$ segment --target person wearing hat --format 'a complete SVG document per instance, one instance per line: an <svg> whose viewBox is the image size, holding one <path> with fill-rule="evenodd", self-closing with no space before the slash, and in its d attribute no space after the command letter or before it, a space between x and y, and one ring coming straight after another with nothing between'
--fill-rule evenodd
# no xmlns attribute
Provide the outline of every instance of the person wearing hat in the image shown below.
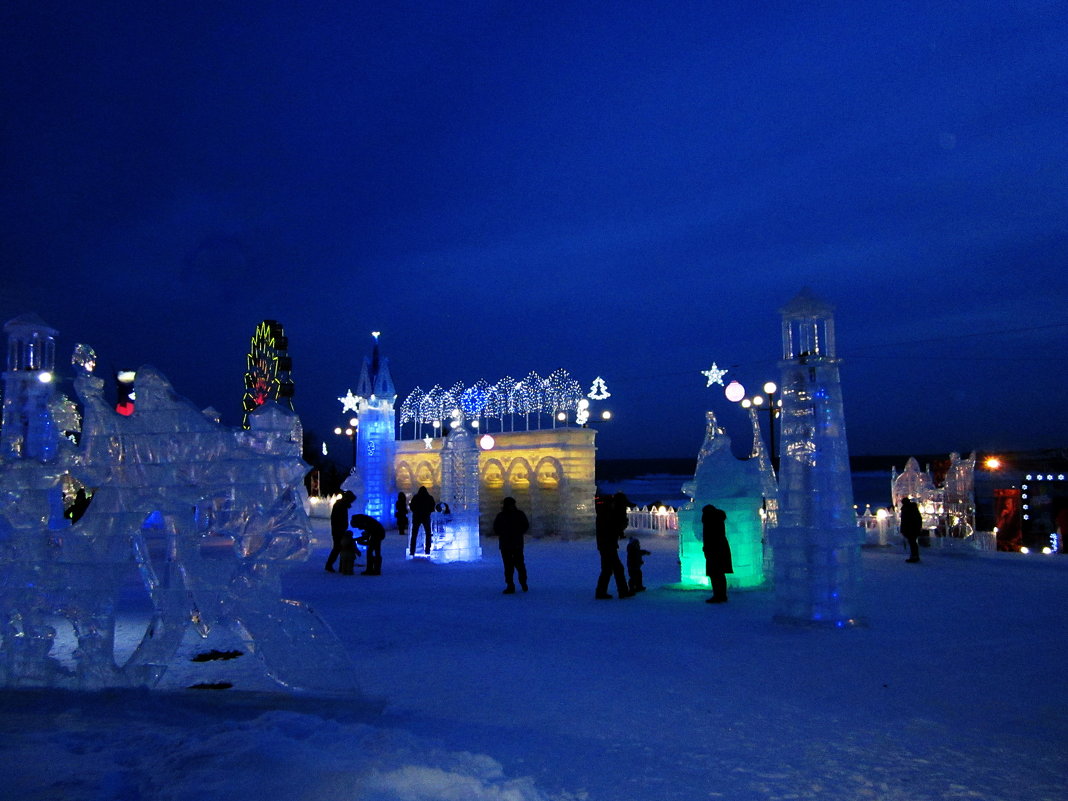
<svg viewBox="0 0 1068 801"><path fill-rule="evenodd" d="M519 583L524 593L528 590L526 569L524 557L524 535L529 528L529 522L525 513L518 509L514 498L506 497L502 502L502 511L496 516L493 526L494 534L498 537L506 584L503 594L514 594L516 590L513 577L517 572Z"/></svg>

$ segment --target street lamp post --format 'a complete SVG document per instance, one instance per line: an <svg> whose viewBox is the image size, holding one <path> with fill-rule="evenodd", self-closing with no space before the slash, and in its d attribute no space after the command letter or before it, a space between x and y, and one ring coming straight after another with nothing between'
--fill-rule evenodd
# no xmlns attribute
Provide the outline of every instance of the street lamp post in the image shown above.
<svg viewBox="0 0 1068 801"><path fill-rule="evenodd" d="M781 407L781 401L775 398L778 388L774 382L769 381L764 384L763 388L768 397L768 405L767 410L769 414L769 445L770 455L773 467L777 476L779 468L779 460L776 447L776 441L775 422Z"/></svg>
<svg viewBox="0 0 1068 801"><path fill-rule="evenodd" d="M344 428L339 426L334 429L335 435L342 435L346 436L350 439L352 452L352 467L355 468L356 464L357 436L359 419L354 417L349 420L349 425Z"/></svg>
<svg viewBox="0 0 1068 801"><path fill-rule="evenodd" d="M776 399L778 388L775 383L769 381L764 384L763 389L767 395L767 399L762 395L756 395L751 398L741 398L740 403L743 408L753 407L757 411L767 411L769 415L769 449L772 466L777 476L779 469L779 460L776 448L775 427L775 422L780 413L781 401Z"/></svg>

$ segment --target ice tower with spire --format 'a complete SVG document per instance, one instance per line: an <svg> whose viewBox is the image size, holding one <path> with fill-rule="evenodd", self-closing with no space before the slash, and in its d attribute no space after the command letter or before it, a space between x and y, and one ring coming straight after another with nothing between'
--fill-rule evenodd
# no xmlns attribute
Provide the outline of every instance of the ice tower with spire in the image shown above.
<svg viewBox="0 0 1068 801"><path fill-rule="evenodd" d="M359 421L355 465L362 489L354 505L353 513L361 511L386 525L395 499L394 457L395 453L395 413L394 406L397 395L389 368L389 360L379 354L379 332L372 332L373 340L372 355L364 359L356 392L358 403L358 415Z"/></svg>
<svg viewBox="0 0 1068 801"><path fill-rule="evenodd" d="M782 394L782 431L779 488L778 526L768 531L773 553L776 602L776 621L849 626L862 622L860 595L862 529L856 526L840 378L835 350L833 307L817 299L806 288L782 308L783 359L780 363Z"/></svg>

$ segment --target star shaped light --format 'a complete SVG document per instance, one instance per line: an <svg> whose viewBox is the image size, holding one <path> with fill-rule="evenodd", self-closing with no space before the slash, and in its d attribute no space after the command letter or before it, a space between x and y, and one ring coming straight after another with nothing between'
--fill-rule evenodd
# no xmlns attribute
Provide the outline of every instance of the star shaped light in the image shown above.
<svg viewBox="0 0 1068 801"><path fill-rule="evenodd" d="M715 384L723 385L723 377L727 374L728 370L718 368L717 364L714 362L709 370L701 371L707 378L707 382L706 386L710 387Z"/></svg>
<svg viewBox="0 0 1068 801"><path fill-rule="evenodd" d="M423 440L425 445L425 449L430 450L433 448L433 439L430 435L426 435Z"/></svg>
<svg viewBox="0 0 1068 801"><path fill-rule="evenodd" d="M347 392L346 396L338 398L343 407L342 413L349 412L358 412L359 410L358 406L359 398L352 393L350 388Z"/></svg>

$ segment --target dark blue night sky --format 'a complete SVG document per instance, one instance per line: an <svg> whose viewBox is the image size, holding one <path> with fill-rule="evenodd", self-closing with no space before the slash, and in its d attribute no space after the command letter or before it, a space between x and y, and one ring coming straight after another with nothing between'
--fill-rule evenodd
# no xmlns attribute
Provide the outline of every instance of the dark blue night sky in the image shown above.
<svg viewBox="0 0 1068 801"><path fill-rule="evenodd" d="M377 329L399 390L567 368L587 386L599 374L608 381L615 418L598 436L603 457L694 456L702 440L705 409L714 409L745 451L746 419L699 373L715 362L752 388L776 376L781 347L778 309L805 286L836 306L847 424L853 453L928 453L1068 446L1068 46L1068 4L1061 2L618 3L601 12L566 3L427 2L414 3L72 3L11 3L0 15L3 113L0 117L0 316L34 311L60 331L63 360L77 341L94 345L106 370L154 363L189 398L239 423L245 351L258 321L277 318L289 334L298 409L307 429L328 436Z"/></svg>

